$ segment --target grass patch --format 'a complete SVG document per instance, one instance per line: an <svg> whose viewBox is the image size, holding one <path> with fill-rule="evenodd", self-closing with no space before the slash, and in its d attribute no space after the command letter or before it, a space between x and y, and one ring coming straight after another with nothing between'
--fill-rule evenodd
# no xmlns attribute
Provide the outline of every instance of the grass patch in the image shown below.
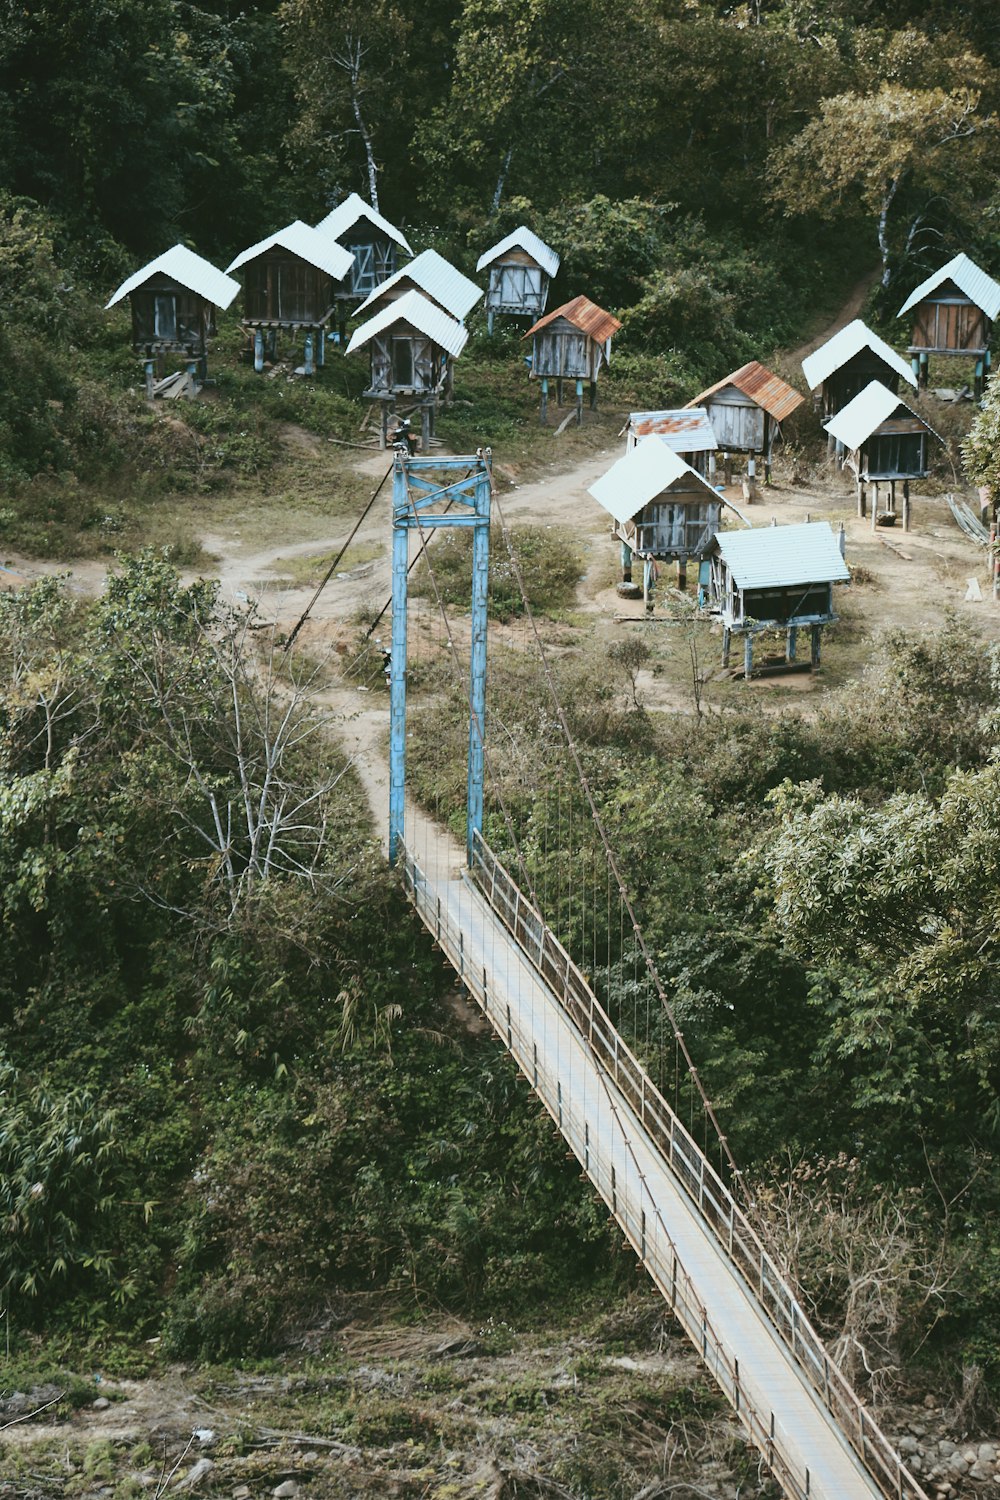
<svg viewBox="0 0 1000 1500"><path fill-rule="evenodd" d="M567 541L560 530L532 526L509 529L514 555L532 611L553 618L573 604L584 564L580 551ZM410 592L419 597L435 599L432 575L444 604L468 609L471 594L472 538L471 529L444 531L434 543L432 558L423 557L412 574ZM514 567L499 527L491 529L490 558L489 613L491 618L504 623L526 612Z"/></svg>

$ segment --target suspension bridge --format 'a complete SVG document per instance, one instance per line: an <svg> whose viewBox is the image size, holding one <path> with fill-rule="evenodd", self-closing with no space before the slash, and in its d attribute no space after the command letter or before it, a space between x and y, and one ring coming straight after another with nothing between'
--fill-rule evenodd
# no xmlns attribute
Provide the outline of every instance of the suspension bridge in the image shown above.
<svg viewBox="0 0 1000 1500"><path fill-rule="evenodd" d="M740 1192L740 1177L658 977L570 728L493 485L489 451L466 458L418 458L397 452L393 468L392 644L389 662L390 750L387 775L375 747L370 714L357 759L370 799L387 821L387 852L420 919L534 1090L623 1232L786 1497L844 1500L866 1497L926 1500L926 1495L828 1353ZM550 701L551 742L536 749L548 757L559 737L574 778L578 825L604 856L603 874L587 859L591 883L575 898L577 963L547 919L547 907L561 912L573 879L574 851L563 848L573 815L560 812L549 867L559 892L541 890L521 845L541 840L538 811L520 819L495 774L486 691L490 522L506 544L505 568L517 581L525 627L522 655L531 646ZM456 676L467 723L463 846L453 830L463 813L453 787L428 808L429 794L414 798L406 781L415 732L428 739L444 732L440 710L424 711L416 731L408 726L410 576L418 556L424 563L433 602L425 612L419 660L426 662L428 620L439 618L441 646ZM628 1041L609 1013L614 990L612 947L621 969L629 953L661 1018L666 1017L689 1100L697 1100L706 1134L720 1151L718 1170L679 1112L649 1067L638 1024ZM450 618L429 543L439 529L471 533L471 617ZM483 836L486 793L492 782L493 818L520 872L517 881ZM608 952L605 968L595 962L599 932Z"/></svg>

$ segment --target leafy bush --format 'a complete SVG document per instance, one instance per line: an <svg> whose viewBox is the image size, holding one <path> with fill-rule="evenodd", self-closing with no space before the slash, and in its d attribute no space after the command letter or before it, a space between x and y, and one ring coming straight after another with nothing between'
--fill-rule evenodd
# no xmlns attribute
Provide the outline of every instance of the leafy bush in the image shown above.
<svg viewBox="0 0 1000 1500"><path fill-rule="evenodd" d="M505 622L524 613L524 602L515 567L515 561L532 611L551 616L567 608L573 601L583 565L580 555L567 541L561 528L528 527L510 528L513 562L500 527L491 528L489 607L490 617ZM433 580L444 604L468 610L471 598L472 538L468 528L439 531L412 577L410 588L414 595L436 599Z"/></svg>

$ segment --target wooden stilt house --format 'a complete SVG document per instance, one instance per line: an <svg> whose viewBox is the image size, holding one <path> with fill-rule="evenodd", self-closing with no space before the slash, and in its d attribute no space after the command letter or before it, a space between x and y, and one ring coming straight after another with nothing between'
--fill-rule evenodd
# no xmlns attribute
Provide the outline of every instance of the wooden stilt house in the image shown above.
<svg viewBox="0 0 1000 1500"><path fill-rule="evenodd" d="M805 400L801 394L758 362L751 361L705 390L687 404L692 408L704 408L717 438L718 449L723 453L727 484L729 480L728 456L733 453L748 454L753 465L758 455L764 458L765 477L769 482L774 444L781 438L781 423ZM752 479L753 468L748 471Z"/></svg>
<svg viewBox="0 0 1000 1500"><path fill-rule="evenodd" d="M633 563L636 556L643 562L643 593L647 610L651 610L656 561L676 561L678 569L678 587L685 588L687 562L706 557L721 523L723 499L699 473L686 463L661 436L651 436L631 447L588 491L614 519L613 533L621 544L622 584L633 584Z"/></svg>
<svg viewBox="0 0 1000 1500"><path fill-rule="evenodd" d="M298 220L243 251L226 270L243 270L243 323L249 334L255 370L262 371L266 351L271 360L276 359L280 334L304 335L303 373L311 374L324 363L326 331L335 310L336 293L350 275L353 264L352 254L335 240Z"/></svg>
<svg viewBox="0 0 1000 1500"><path fill-rule="evenodd" d="M916 381L907 362L859 319L854 319L802 362L803 373L825 420L840 410L873 380L877 380L895 393L902 379L916 389Z"/></svg>
<svg viewBox="0 0 1000 1500"><path fill-rule="evenodd" d="M627 453L650 437L659 437L687 464L704 477L714 478L714 455L719 445L706 409L681 409L630 413L625 430Z"/></svg>
<svg viewBox="0 0 1000 1500"><path fill-rule="evenodd" d="M131 311L133 347L145 360L147 396L151 399L169 378L166 367L181 358L187 366L182 384L185 390L206 374L207 339L215 332L215 310L226 310L239 291L239 283L182 244L177 244L126 279L107 303L108 309L128 297ZM177 381L171 380L169 391L178 395Z"/></svg>
<svg viewBox="0 0 1000 1500"><path fill-rule="evenodd" d="M413 251L403 233L356 193L352 193L315 226L318 232L336 241L350 252L353 262L350 274L335 292L338 312L339 335L343 339L347 313L351 305L367 297L396 273L399 250L411 256Z"/></svg>
<svg viewBox="0 0 1000 1500"><path fill-rule="evenodd" d="M583 296L579 296L537 321L523 337L532 339L530 377L541 382L541 422L547 423L549 380L554 379L556 383L557 403L561 405L563 379L575 381L577 423L582 423L583 382L589 381L591 410L596 409L598 376L601 365L609 362L612 337L622 326L619 320Z"/></svg>
<svg viewBox="0 0 1000 1500"><path fill-rule="evenodd" d="M437 401L448 380L451 362L461 354L469 335L463 324L414 289L389 302L353 332L346 354L367 348L370 359L370 383L363 396L381 403L381 443L385 446L389 414L399 399L410 398L421 409L424 452L432 435Z"/></svg>
<svg viewBox="0 0 1000 1500"><path fill-rule="evenodd" d="M416 291L433 302L455 319L463 321L483 295L482 289L460 272L435 250L426 249L374 289L356 310L356 317L374 313L390 301L399 299L409 291Z"/></svg>
<svg viewBox="0 0 1000 1500"><path fill-rule="evenodd" d="M538 318L545 310L550 282L558 270L560 258L556 252L524 225L519 227L482 254L477 263L477 272L489 269L489 279L485 303L489 333L493 331L495 315L500 314Z"/></svg>
<svg viewBox="0 0 1000 1500"><path fill-rule="evenodd" d="M928 472L928 436L941 440L928 423L894 393L874 380L826 424L826 429L835 440L842 467L852 470L856 479L859 517L866 514L866 485L873 485L871 518L873 530L878 520L879 483L886 483L889 488L889 503L885 518L896 516L896 483L902 483L903 531L910 529L910 480L925 478Z"/></svg>
<svg viewBox="0 0 1000 1500"><path fill-rule="evenodd" d="M959 254L918 286L903 305L898 317L913 313L913 330L908 351L919 387L927 387L929 355L961 356L975 362L975 397L979 398L990 371L990 339L992 324L1000 312L1000 285L964 254Z"/></svg>
<svg viewBox="0 0 1000 1500"><path fill-rule="evenodd" d="M744 677L752 677L754 639L766 630L782 629L785 633L785 663L796 663L798 630L808 627L811 639L811 666L820 665L821 628L837 619L833 606L833 583L849 581L849 572L834 533L827 522L808 523L717 533L711 557L709 606L720 615L723 628L723 666L729 665L732 638L735 634L744 638Z"/></svg>

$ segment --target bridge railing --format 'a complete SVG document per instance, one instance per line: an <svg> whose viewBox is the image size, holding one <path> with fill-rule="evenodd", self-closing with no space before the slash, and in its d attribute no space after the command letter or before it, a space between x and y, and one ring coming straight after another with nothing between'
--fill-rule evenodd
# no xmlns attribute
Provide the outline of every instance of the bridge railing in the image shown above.
<svg viewBox="0 0 1000 1500"><path fill-rule="evenodd" d="M397 858L407 893L425 924L460 975L542 1101L610 1209L714 1379L725 1394L755 1447L762 1455L787 1496L795 1500L815 1500L809 1471L798 1469L788 1456L793 1451L786 1429L775 1413L754 1407L750 1385L716 1333L649 1192L644 1203L617 1173L598 1131L592 1131L590 1122L520 1025L516 1016L493 995L485 969L467 962L464 934L408 851L400 847ZM605 1096L627 1135L628 1120L623 1119L608 1078L603 1073Z"/></svg>
<svg viewBox="0 0 1000 1500"><path fill-rule="evenodd" d="M823 1345L782 1274L728 1188L618 1032L575 963L478 833L474 834L472 876L486 899L554 994L645 1130L647 1137L697 1207L716 1240L740 1272L782 1340L884 1494L894 1500L927 1500L926 1494L907 1469Z"/></svg>

